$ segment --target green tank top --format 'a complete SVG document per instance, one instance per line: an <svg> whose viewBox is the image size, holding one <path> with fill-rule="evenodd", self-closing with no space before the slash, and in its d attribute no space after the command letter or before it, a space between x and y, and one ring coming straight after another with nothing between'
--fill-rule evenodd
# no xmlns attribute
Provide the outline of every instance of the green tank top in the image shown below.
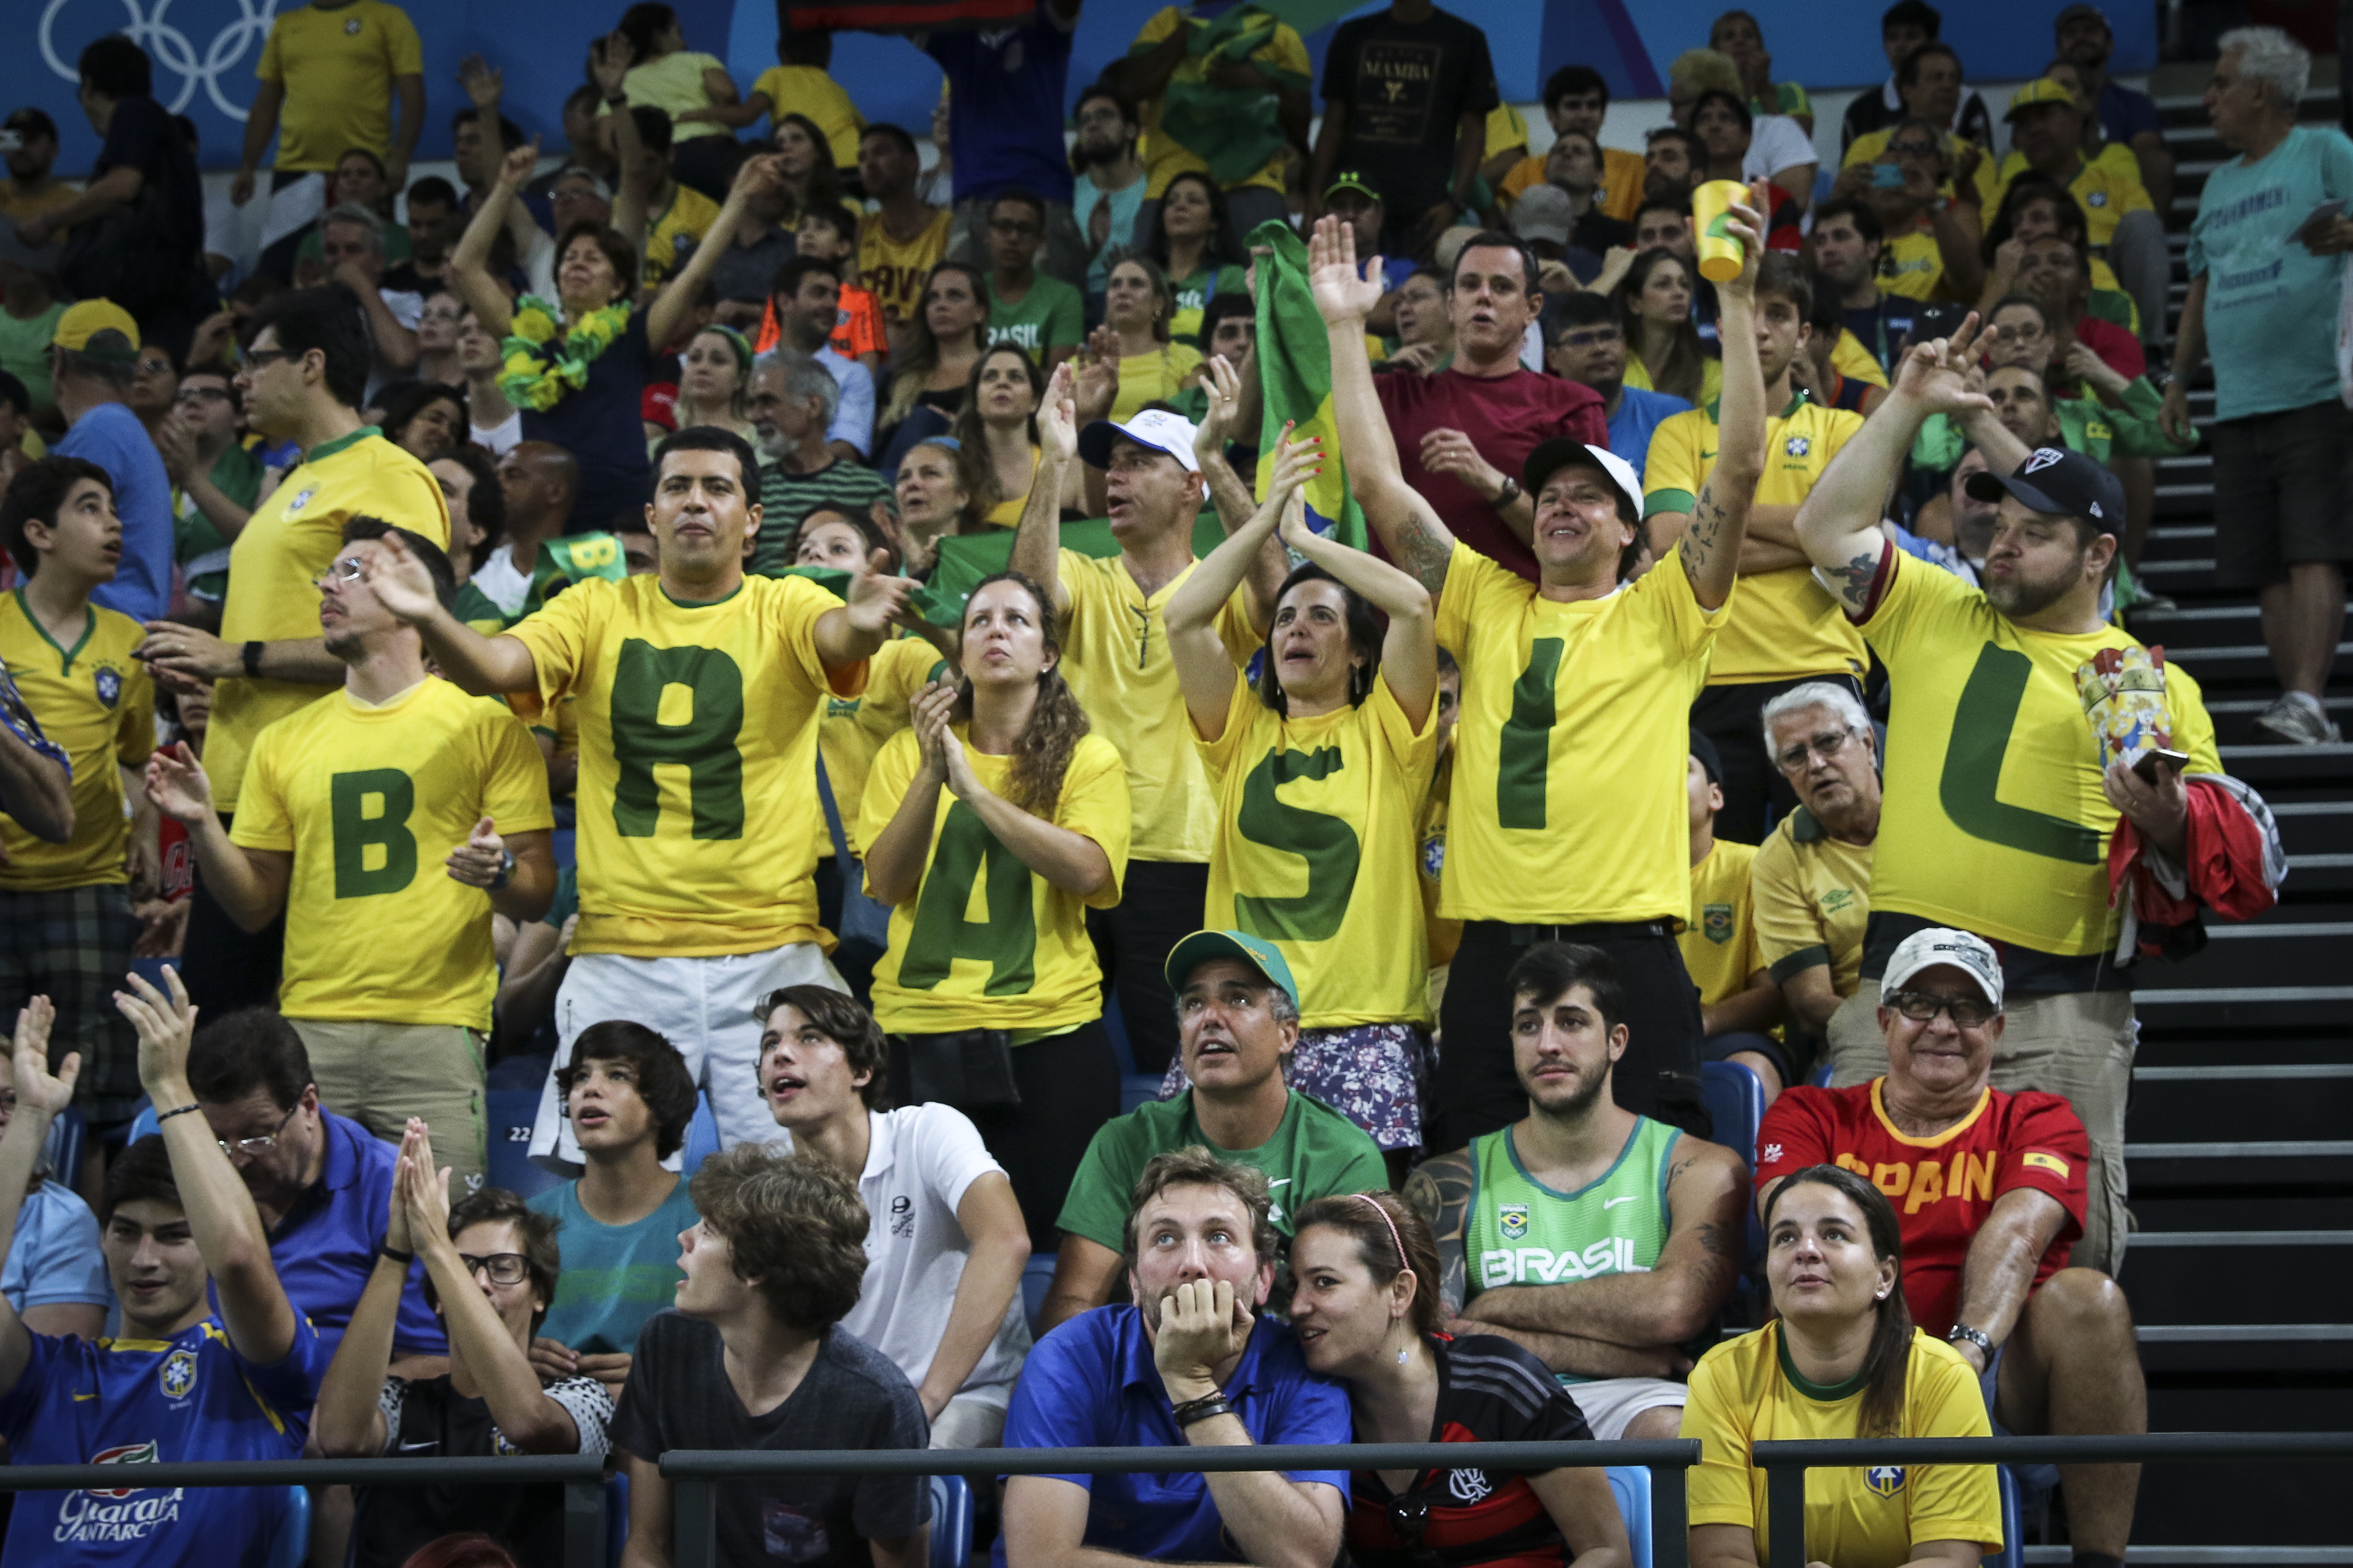
<svg viewBox="0 0 2353 1568"><path fill-rule="evenodd" d="M1472 1186L1464 1221L1469 1295L1502 1286L1557 1284L1652 1268L1671 1229L1666 1188L1671 1152L1681 1134L1676 1128L1640 1116L1619 1158L1600 1178L1575 1193L1560 1193L1541 1184L1521 1164L1508 1128L1475 1139L1472 1144Z"/></svg>

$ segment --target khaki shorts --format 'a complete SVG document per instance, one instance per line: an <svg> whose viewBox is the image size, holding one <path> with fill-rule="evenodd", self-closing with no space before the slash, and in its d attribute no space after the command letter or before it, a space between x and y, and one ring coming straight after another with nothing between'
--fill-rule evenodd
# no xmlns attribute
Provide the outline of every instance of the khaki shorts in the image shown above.
<svg viewBox="0 0 2353 1568"><path fill-rule="evenodd" d="M409 1117L420 1117L427 1123L436 1163L451 1168L453 1198L480 1186L487 1171L484 1040L476 1031L455 1026L290 1018L302 1039L321 1100L328 1110L359 1122L378 1138L397 1144Z"/></svg>

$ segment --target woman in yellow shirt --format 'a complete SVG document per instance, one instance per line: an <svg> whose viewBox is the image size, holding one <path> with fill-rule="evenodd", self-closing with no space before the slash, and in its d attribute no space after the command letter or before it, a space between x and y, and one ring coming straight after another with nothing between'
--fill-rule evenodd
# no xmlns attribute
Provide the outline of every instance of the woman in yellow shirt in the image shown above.
<svg viewBox="0 0 2353 1568"><path fill-rule="evenodd" d="M1005 572L983 580L967 601L961 627L960 679L923 689L911 704L911 726L886 742L871 766L860 821L868 892L893 907L887 951L874 971L873 1014L892 1040L892 1096L902 1104L938 1099L969 1114L1009 1178L1039 1247L1059 1246L1053 1220L1095 1130L1119 1111L1118 1068L1101 1018L1103 979L1086 924L1086 910L1118 903L1127 859L1131 807L1122 757L1090 724L1059 670L1061 653L1051 600L1029 578Z"/></svg>
<svg viewBox="0 0 2353 1568"><path fill-rule="evenodd" d="M630 107L657 107L670 115L673 125L672 173L679 181L715 199L724 199L743 151L725 126L706 114L712 108L736 106L740 93L722 61L710 54L687 49L676 11L659 0L640 0L624 11L617 30L629 49L631 63L622 85Z"/></svg>
<svg viewBox="0 0 2353 1568"><path fill-rule="evenodd" d="M1198 747L1219 802L1204 923L1261 936L1279 947L1300 988L1300 1032L1285 1079L1356 1121L1389 1157L1396 1178L1420 1139L1419 1084L1427 1061L1427 945L1416 887L1419 814L1436 764L1438 668L1431 595L1407 574L1370 554L1323 538L1307 527L1301 487L1323 461L1320 441L1285 441L1264 505L1178 585L1164 611L1169 647ZM1305 558L1280 587L1255 688L1234 662L1217 629L1219 614L1278 533L1282 543ZM1172 1065L1164 1097L1184 1087L1183 1067Z"/></svg>
<svg viewBox="0 0 2353 1568"><path fill-rule="evenodd" d="M1702 1461L1687 1474L1692 1568L1757 1568L1769 1561L1767 1472L1750 1463L1754 1442L1788 1439L1986 1436L1991 1432L1978 1376L1958 1352L1915 1329L1902 1287L1901 1225L1888 1199L1866 1179L1835 1165L1814 1165L1789 1176L1775 1189L1765 1212L1767 1280L1778 1321L1708 1350L1692 1372L1681 1436L1701 1441ZM1840 1568L1969 1568L2003 1543L1998 1481L1991 1465L1811 1468L1806 1477L1805 1552L1808 1562Z"/></svg>
<svg viewBox="0 0 2353 1568"><path fill-rule="evenodd" d="M1104 323L1087 346L1087 360L1097 363L1114 354L1118 362L1118 387L1109 416L1113 422L1126 421L1148 403L1170 401L1193 383L1202 357L1196 348L1172 341L1170 326L1176 306L1166 274L1155 264L1140 257L1128 257L1113 266L1107 277Z"/></svg>
<svg viewBox="0 0 2353 1568"><path fill-rule="evenodd" d="M1694 277L1688 264L1674 253L1659 247L1637 256L1615 291L1629 350L1624 384L1679 397L1696 405L1715 400L1721 384L1721 362L1706 357L1691 316Z"/></svg>
<svg viewBox="0 0 2353 1568"><path fill-rule="evenodd" d="M1008 529L1018 526L1040 456L1036 418L1046 386L1046 376L1024 349L1008 342L992 346L976 363L966 397L952 429L964 452L975 504L984 523ZM1061 500L1065 509L1082 505L1081 465L1069 464Z"/></svg>

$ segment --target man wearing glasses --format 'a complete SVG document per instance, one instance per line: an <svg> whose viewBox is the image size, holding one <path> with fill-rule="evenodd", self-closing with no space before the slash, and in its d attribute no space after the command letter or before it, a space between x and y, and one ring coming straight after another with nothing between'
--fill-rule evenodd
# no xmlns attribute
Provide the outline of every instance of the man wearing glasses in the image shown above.
<svg viewBox="0 0 2353 1568"><path fill-rule="evenodd" d="M1832 1163L1863 1175L1886 1194L1901 1220L1905 1299L1918 1328L1950 1343L1984 1377L1987 1409L2009 1435L2137 1434L2147 1430L2146 1391L2128 1305L2113 1279L2093 1268L2070 1267L2071 1248L2084 1233L2090 1147L2084 1124L2061 1095L1991 1088L1994 1058L2006 1029L2004 965L1989 944L1967 931L1934 927L1914 931L1888 955L1875 1015L1888 1062L1884 1076L1839 1089L1798 1085L1777 1100L1760 1124L1755 1187L1760 1214L1782 1180L1813 1164ZM2125 1557L2138 1477L2137 1466L2062 1466L2076 1561L2119 1562Z"/></svg>
<svg viewBox="0 0 2353 1568"><path fill-rule="evenodd" d="M1796 794L1799 805L1781 818L1751 865L1751 890L1760 957L1783 994L1791 1021L1808 1039L1792 1043L1780 1074L1782 1087L1800 1081L1810 1064L1811 1044L1826 1037L1831 1016L1857 989L1868 915L1873 850L1879 832L1882 796L1873 730L1861 702L1842 682L1807 682L1770 700L1761 720L1775 766Z"/></svg>
<svg viewBox="0 0 2353 1568"><path fill-rule="evenodd" d="M1628 387L1624 382L1629 353L1617 306L1608 293L1582 290L1567 296L1556 308L1547 364L1556 375L1588 386L1601 397L1608 424L1609 449L1640 472L1644 465L1652 433L1662 420L1693 407L1680 397L1643 388Z"/></svg>
<svg viewBox="0 0 2353 1568"><path fill-rule="evenodd" d="M1000 193L990 206L986 230L990 343L1009 342L1024 349L1041 368L1050 371L1074 353L1083 337L1084 300L1075 287L1038 271L1035 262L1046 237L1048 211L1044 200L1025 190L1010 189Z"/></svg>
<svg viewBox="0 0 2353 1568"><path fill-rule="evenodd" d="M203 615L216 623L226 594L231 540L244 526L259 498L266 468L258 455L238 439L241 407L231 374L215 366L191 370L180 378L173 407L155 433L155 444L176 494L175 557L191 599L197 601Z"/></svg>
<svg viewBox="0 0 2353 1568"><path fill-rule="evenodd" d="M237 533L218 637L174 622L152 620L139 654L164 685L181 692L216 682L206 752L221 827L234 819L255 740L263 728L328 694L344 682L344 662L329 652L321 633L319 580L342 550L345 522L363 512L448 547L450 521L439 485L424 464L361 422L359 412L373 353L364 321L344 289L321 289L281 296L257 312L236 384L251 427L271 441L291 441L303 456ZM241 930L202 880L194 895L185 955L194 997L209 1016L240 1006L273 1004L278 996L283 928L274 921L257 931Z"/></svg>
<svg viewBox="0 0 2353 1568"><path fill-rule="evenodd" d="M385 609L362 574L391 527L361 516L346 524L344 549L322 577L319 618L328 653L346 666L343 689L269 727L255 742L233 830L216 816L205 765L184 745L150 761L148 797L188 827L202 879L235 923L253 931L290 913L280 1008L300 1036L327 1101L375 1136L396 1141L411 1117L423 1118L463 1194L486 1171L483 1058L497 981L491 931L493 912L524 923L546 912L555 889L546 770L529 731L504 704L471 696L427 673L420 634ZM431 541L403 532L409 553L425 563L445 605L456 596L448 560Z"/></svg>
<svg viewBox="0 0 2353 1568"><path fill-rule="evenodd" d="M1979 212L1984 204L1985 185L1972 174L1956 173L1953 140L1926 120L1915 117L1901 121L1887 136L1886 143L1866 161L1851 155L1832 190L1834 199L1867 202L1880 221L1884 250L1877 271L1879 285L1888 293L1920 301L1973 301L1984 283L1985 267L1978 250ZM1960 142L1965 159L1975 153L1971 144ZM1981 172L1986 161L1977 157L1973 167Z"/></svg>

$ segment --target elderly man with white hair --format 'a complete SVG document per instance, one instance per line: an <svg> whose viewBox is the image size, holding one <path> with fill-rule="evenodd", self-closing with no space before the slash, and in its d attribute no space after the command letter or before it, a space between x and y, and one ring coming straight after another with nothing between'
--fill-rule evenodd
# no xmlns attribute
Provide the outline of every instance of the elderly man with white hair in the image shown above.
<svg viewBox="0 0 2353 1568"><path fill-rule="evenodd" d="M1802 684L1771 700L1760 715L1767 753L1799 796L1799 805L1779 821L1751 865L1752 901L1760 956L1783 995L1794 1029L1817 1041L1828 1033L1833 1014L1856 995L1867 921L1873 852L1879 830L1882 798L1874 731L1863 706L1845 684L1828 680ZM1810 1065L1810 1046L1790 1041L1781 1076L1783 1085L1799 1080Z"/></svg>
<svg viewBox="0 0 2353 1568"><path fill-rule="evenodd" d="M761 449L761 526L752 542L749 571L772 576L794 565L797 530L804 519L821 506L859 518L870 516L874 501L891 497L890 483L873 470L843 455L830 437L840 408L841 390L831 369L814 355L789 348L775 348L758 356L754 364L747 407Z"/></svg>

